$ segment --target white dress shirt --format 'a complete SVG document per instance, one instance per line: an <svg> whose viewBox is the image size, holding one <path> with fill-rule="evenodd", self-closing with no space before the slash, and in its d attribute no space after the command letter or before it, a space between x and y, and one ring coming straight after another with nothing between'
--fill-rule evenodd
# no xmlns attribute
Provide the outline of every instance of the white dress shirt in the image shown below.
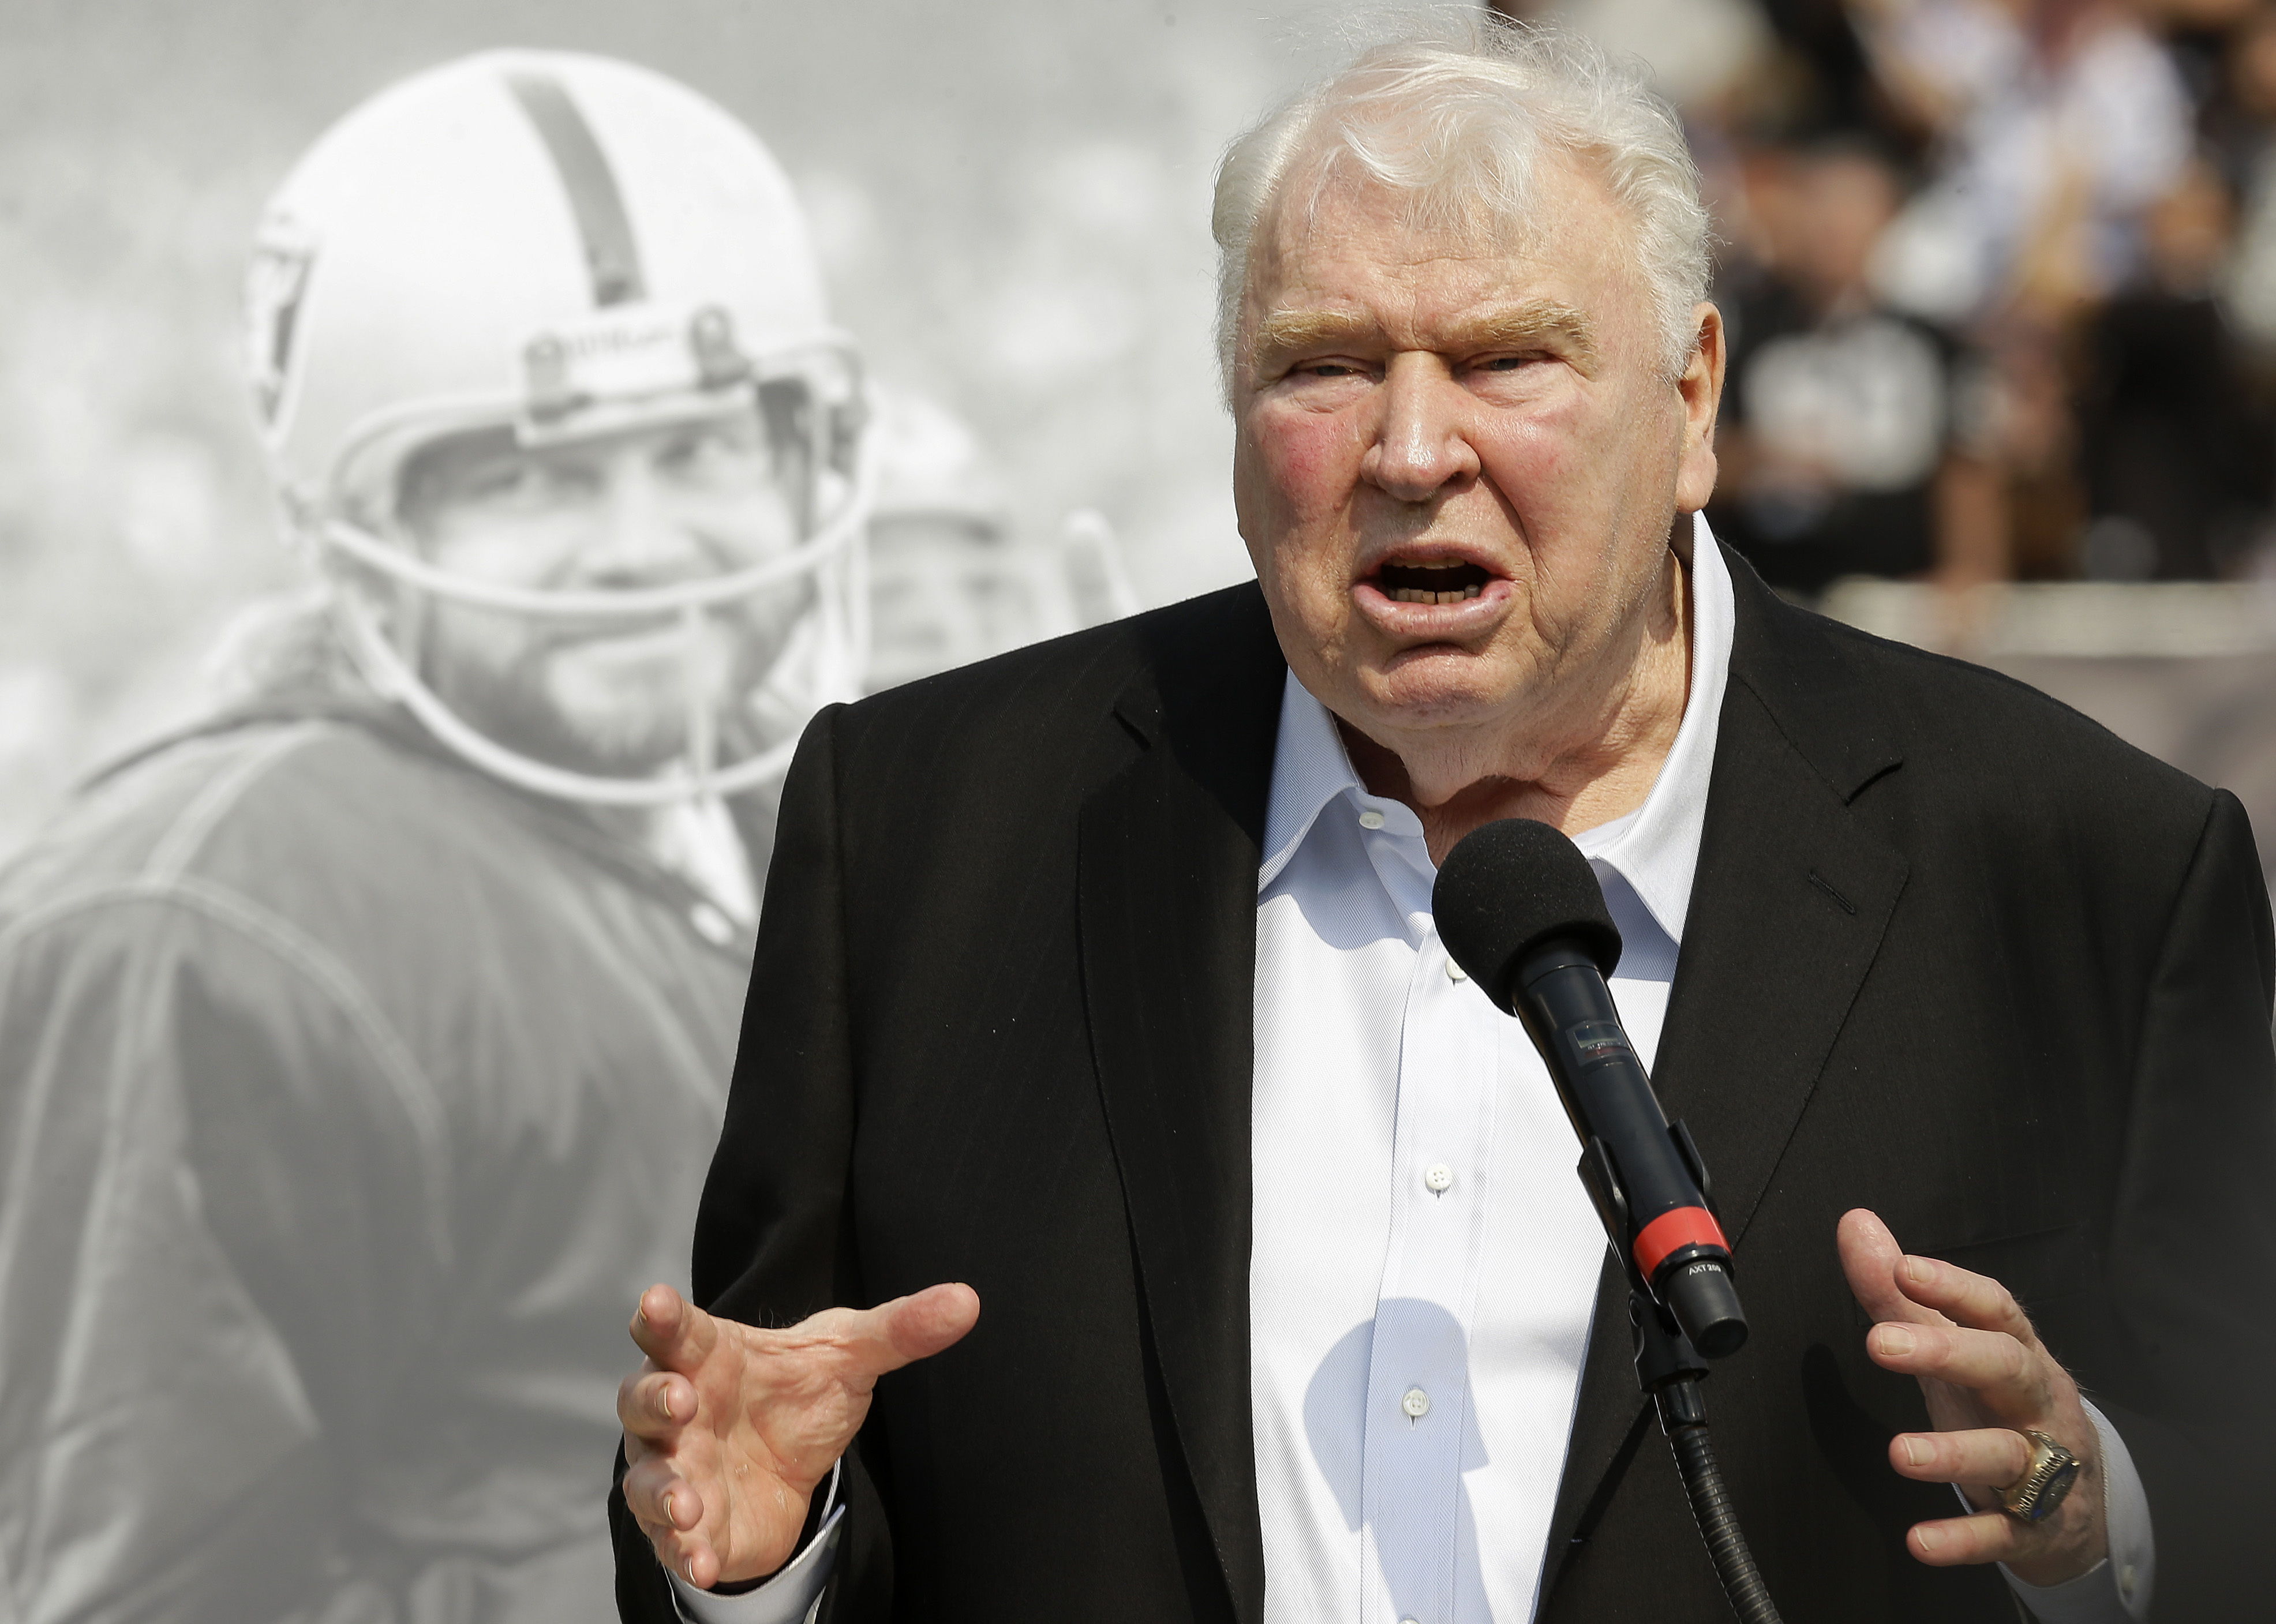
<svg viewBox="0 0 2276 1624"><path fill-rule="evenodd" d="M1532 1618L1586 1350L1605 1236L1574 1171L1580 1147L1524 1031L1463 979L1438 939L1430 908L1435 870L1414 812L1363 789L1326 709L1291 676L1286 684L1259 879L1255 1010L1251 1385L1269 1624L1508 1624ZM1730 579L1703 517L1694 524L1692 681L1678 738L1642 807L1580 836L1626 944L1610 987L1640 1057L1653 1063L1688 910L1733 638ZM2148 1507L2123 1445L2100 1415L2113 1562L2051 1590L2009 1582L2045 1624L2121 1624L2146 1614L2151 1575ZM715 1598L679 1586L682 1605L699 1624L794 1624L818 1595L831 1554L818 1539L791 1569L747 1596ZM1631 1470L1675 1469L1673 1461L1643 1459Z"/></svg>
<svg viewBox="0 0 2276 1624"><path fill-rule="evenodd" d="M1362 786L1326 709L1291 677L1284 699L1259 883L1253 1133L1252 1394L1266 1571L1266 1624L1507 1624L1533 1618L1606 1243L1573 1168L1580 1146L1523 1028L1460 978L1438 939L1430 908L1435 870L1414 812ZM1650 795L1636 812L1580 835L1626 945L1610 988L1640 1056L1653 1063L1692 888L1734 631L1730 578L1703 519L1694 526L1692 683L1680 729ZM2098 1415L2108 1470L2113 1563L2048 1591L2009 1581L2045 1624L2128 1620L2146 1613L2150 1580L2147 1506L2121 1442ZM1674 1471L1673 1460L1644 1458L1629 1469Z"/></svg>

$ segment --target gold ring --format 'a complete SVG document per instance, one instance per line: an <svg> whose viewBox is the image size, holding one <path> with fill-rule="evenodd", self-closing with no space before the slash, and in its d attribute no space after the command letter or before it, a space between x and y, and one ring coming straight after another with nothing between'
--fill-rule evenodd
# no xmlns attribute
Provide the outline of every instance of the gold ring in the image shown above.
<svg viewBox="0 0 2276 1624"><path fill-rule="evenodd" d="M2052 1514L2063 1502L2083 1471L2083 1464L2075 1454L2046 1433L2026 1430L2022 1435L2033 1446L2031 1457L2020 1478L1999 1492L2000 1507L2008 1514L2025 1522L2037 1522Z"/></svg>

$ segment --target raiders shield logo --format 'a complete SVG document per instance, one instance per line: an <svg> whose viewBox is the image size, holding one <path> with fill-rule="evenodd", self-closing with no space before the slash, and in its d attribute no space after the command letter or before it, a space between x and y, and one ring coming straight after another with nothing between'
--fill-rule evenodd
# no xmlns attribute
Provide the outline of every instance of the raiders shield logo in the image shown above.
<svg viewBox="0 0 2276 1624"><path fill-rule="evenodd" d="M247 274L245 308L247 374L264 429L277 428L293 360L294 329L315 251L314 240L291 219L280 216L266 221L255 242Z"/></svg>

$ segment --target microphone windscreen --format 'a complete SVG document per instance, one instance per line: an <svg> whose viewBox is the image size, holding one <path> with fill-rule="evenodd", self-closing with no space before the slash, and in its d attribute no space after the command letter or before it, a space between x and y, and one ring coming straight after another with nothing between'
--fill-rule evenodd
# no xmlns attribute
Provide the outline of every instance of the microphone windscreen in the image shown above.
<svg viewBox="0 0 2276 1624"><path fill-rule="evenodd" d="M1433 910L1439 936L1455 961L1505 1012L1512 1009L1510 978L1519 961L1535 948L1552 940L1569 937L1588 952L1608 978L1619 961L1622 944L1593 869L1569 837L1548 824L1513 818L1486 824L1459 841L1441 866L1433 889Z"/></svg>

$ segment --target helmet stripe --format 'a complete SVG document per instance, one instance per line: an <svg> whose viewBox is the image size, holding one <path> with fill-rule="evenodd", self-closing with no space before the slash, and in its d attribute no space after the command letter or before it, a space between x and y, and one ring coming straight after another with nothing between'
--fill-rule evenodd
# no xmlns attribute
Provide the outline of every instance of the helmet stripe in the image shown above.
<svg viewBox="0 0 2276 1624"><path fill-rule="evenodd" d="M596 306L603 306L637 300L646 296L638 248L617 180L590 127L558 79L542 72L521 69L505 73L506 85L547 148L562 182L582 241Z"/></svg>

